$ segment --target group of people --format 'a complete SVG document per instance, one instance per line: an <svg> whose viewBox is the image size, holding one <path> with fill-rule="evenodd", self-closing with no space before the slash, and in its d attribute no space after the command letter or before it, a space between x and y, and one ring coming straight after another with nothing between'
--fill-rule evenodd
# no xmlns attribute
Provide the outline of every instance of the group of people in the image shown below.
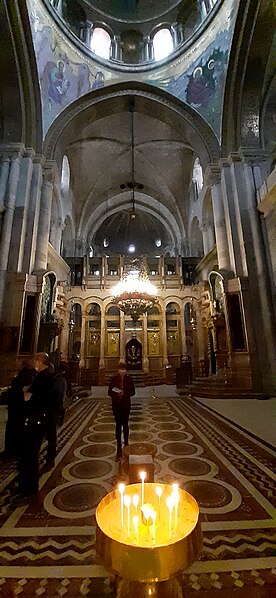
<svg viewBox="0 0 276 598"><path fill-rule="evenodd" d="M66 364L62 362L57 365L52 363L48 353L36 353L34 360L28 359L23 361L22 368L12 382L8 394L8 416L5 435L5 447L4 456L9 457L16 457L18 461L18 479L19 493L25 496L29 496L38 493L39 473L39 454L44 436L47 440L46 464L44 470L50 470L55 464L57 441L57 424L63 422L65 409L65 399L70 393L70 385L66 379Z"/></svg>
<svg viewBox="0 0 276 598"><path fill-rule="evenodd" d="M21 495L28 497L37 493L39 484L39 454L44 436L47 441L46 463L44 471L54 468L57 445L57 424L63 422L65 410L65 400L72 393L66 370L66 363L51 360L47 353L36 353L34 360L25 359L18 374L12 381L8 395L8 417L5 436L5 456L18 458L18 488ZM125 363L120 363L117 375L112 378L109 386L108 393L112 401L112 409L115 421L115 432L117 444L116 460L122 459L122 431L123 435L124 446L128 446L129 436L129 420L131 404L131 398L135 393L133 380L127 373Z"/></svg>

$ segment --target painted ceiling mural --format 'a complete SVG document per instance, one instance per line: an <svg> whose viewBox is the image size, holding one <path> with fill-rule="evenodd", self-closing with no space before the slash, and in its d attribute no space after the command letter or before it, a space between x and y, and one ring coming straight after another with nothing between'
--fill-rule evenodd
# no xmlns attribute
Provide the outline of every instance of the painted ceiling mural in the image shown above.
<svg viewBox="0 0 276 598"><path fill-rule="evenodd" d="M180 57L162 66L156 66L149 71L130 73L109 68L81 53L61 31L50 16L40 0L28 0L30 19L38 69L42 100L44 136L54 120L63 109L76 99L89 92L107 85L134 79L163 89L191 106L199 112L211 126L219 139L221 130L221 116L225 81L229 54L238 4L235 0L225 0L212 22L198 40Z"/></svg>

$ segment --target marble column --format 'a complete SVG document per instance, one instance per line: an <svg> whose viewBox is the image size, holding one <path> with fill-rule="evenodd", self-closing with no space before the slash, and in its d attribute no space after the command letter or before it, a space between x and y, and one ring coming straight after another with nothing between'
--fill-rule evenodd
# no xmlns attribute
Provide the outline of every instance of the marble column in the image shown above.
<svg viewBox="0 0 276 598"><path fill-rule="evenodd" d="M0 319L2 315L3 303L5 288L6 271L8 265L8 261L10 246L16 198L17 188L20 174L20 170L22 147L20 146L17 151L15 151L11 154L10 161L11 161L9 175L7 183L5 203L5 209L1 235L0 250Z"/></svg>
<svg viewBox="0 0 276 598"><path fill-rule="evenodd" d="M100 352L99 369L105 370L105 355L106 335L106 327L105 310L104 306L102 306L101 313L101 331L100 348Z"/></svg>
<svg viewBox="0 0 276 598"><path fill-rule="evenodd" d="M167 339L166 320L166 311L164 307L164 311L162 314L162 332L161 336L162 342L163 364L164 369L169 363L168 359L167 346Z"/></svg>
<svg viewBox="0 0 276 598"><path fill-rule="evenodd" d="M226 271L230 271L232 267L230 263L229 251L227 234L224 208L221 185L221 170L219 166L220 165L212 164L207 168L206 175L206 181L211 187L211 192L214 221L216 242L219 268Z"/></svg>
<svg viewBox="0 0 276 598"><path fill-rule="evenodd" d="M81 323L81 338L80 357L80 367L85 368L85 364L86 344L86 337L85 339L86 333L86 327L87 317L85 313L83 313L83 308L82 306Z"/></svg>
<svg viewBox="0 0 276 598"><path fill-rule="evenodd" d="M5 152L4 152L2 156L1 163L0 185L0 215L5 209L5 199L8 181L10 168L10 158L9 153Z"/></svg>
<svg viewBox="0 0 276 598"><path fill-rule="evenodd" d="M24 246L27 227L28 209L29 209L30 193L33 166L34 150L30 149L26 149L21 160L20 174L17 187L16 199L15 206L11 239L9 257L8 270L15 272L22 272L24 253Z"/></svg>
<svg viewBox="0 0 276 598"><path fill-rule="evenodd" d="M51 213L53 193L54 166L54 162L46 162L43 171L43 180L41 194L40 212L39 219L35 263L34 267L35 271L46 270L47 266L48 247L50 227Z"/></svg>
<svg viewBox="0 0 276 598"><path fill-rule="evenodd" d="M210 248L209 244L208 225L208 221L205 217L202 221L201 232L202 230L203 247L204 255L207 255L209 252Z"/></svg>
<svg viewBox="0 0 276 598"><path fill-rule="evenodd" d="M120 361L125 362L126 358L126 354L125 347L126 343L125 338L125 314L120 309Z"/></svg>
<svg viewBox="0 0 276 598"><path fill-rule="evenodd" d="M233 186L233 172L231 169L231 160L227 159L220 160L221 169L221 183L223 202L225 217L229 253L231 266L230 268L236 276L241 277L247 276L247 270L241 222L241 215L239 207L237 203L237 195L235 189Z"/></svg>
<svg viewBox="0 0 276 598"><path fill-rule="evenodd" d="M182 356L187 356L187 343L186 336L185 317L184 312L185 308L184 304L182 304L180 314L180 324L181 344L181 352Z"/></svg>
<svg viewBox="0 0 276 598"><path fill-rule="evenodd" d="M44 160L42 156L35 156L33 163L32 177L30 189L30 195L25 236L23 263L23 272L32 272L34 267L36 247L38 226L40 207L41 190L42 182L42 168Z"/></svg>
<svg viewBox="0 0 276 598"><path fill-rule="evenodd" d="M142 327L143 347L143 372L147 374L148 374L149 370L148 346L147 323L147 314L143 314L142 319Z"/></svg>

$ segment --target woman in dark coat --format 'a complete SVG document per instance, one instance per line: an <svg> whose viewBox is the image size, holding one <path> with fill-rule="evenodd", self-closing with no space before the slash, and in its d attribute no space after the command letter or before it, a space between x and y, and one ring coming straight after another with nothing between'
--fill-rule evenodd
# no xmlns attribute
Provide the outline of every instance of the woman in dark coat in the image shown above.
<svg viewBox="0 0 276 598"><path fill-rule="evenodd" d="M126 366L123 362L119 364L118 374L112 378L109 386L108 393L112 400L112 409L115 420L115 431L117 443L117 460L122 457L122 443L121 439L122 429L123 427L124 446L128 446L129 431L129 427L128 423L129 419L131 404L130 397L135 396L135 390L133 381L126 371Z"/></svg>
<svg viewBox="0 0 276 598"><path fill-rule="evenodd" d="M5 433L5 442L4 457L16 457L20 454L22 441L21 436L23 423L24 409L24 396L23 387L31 385L36 375L36 371L33 366L33 359L27 358L22 361L22 368L14 379L12 380L11 385L8 391L8 416Z"/></svg>

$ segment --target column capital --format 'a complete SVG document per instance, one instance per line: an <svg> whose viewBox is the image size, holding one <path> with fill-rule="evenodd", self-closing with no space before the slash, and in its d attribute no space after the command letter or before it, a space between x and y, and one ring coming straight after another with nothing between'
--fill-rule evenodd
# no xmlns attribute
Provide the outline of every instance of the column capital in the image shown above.
<svg viewBox="0 0 276 598"><path fill-rule="evenodd" d="M266 162L269 158L269 155L265 150L257 148L249 147L251 148L244 147L240 147L238 151L238 153L240 157L240 159L243 163L253 165L258 164L262 162Z"/></svg>
<svg viewBox="0 0 276 598"><path fill-rule="evenodd" d="M23 153L23 157L31 158L33 162L35 156L35 152L33 148L25 148Z"/></svg>
<svg viewBox="0 0 276 598"><path fill-rule="evenodd" d="M3 154L7 154L9 155L11 160L15 160L16 158L20 157L24 154L25 148L23 144L21 143L9 143L11 144L6 144L0 145L0 155Z"/></svg>
<svg viewBox="0 0 276 598"><path fill-rule="evenodd" d="M207 186L209 187L220 183L221 181L221 168L219 163L210 163L207 167L204 174L204 180Z"/></svg>
<svg viewBox="0 0 276 598"><path fill-rule="evenodd" d="M51 160L47 160L44 164L43 169L43 176L44 182L50 183L53 185L56 179L57 179L58 171L57 167L56 162Z"/></svg>

